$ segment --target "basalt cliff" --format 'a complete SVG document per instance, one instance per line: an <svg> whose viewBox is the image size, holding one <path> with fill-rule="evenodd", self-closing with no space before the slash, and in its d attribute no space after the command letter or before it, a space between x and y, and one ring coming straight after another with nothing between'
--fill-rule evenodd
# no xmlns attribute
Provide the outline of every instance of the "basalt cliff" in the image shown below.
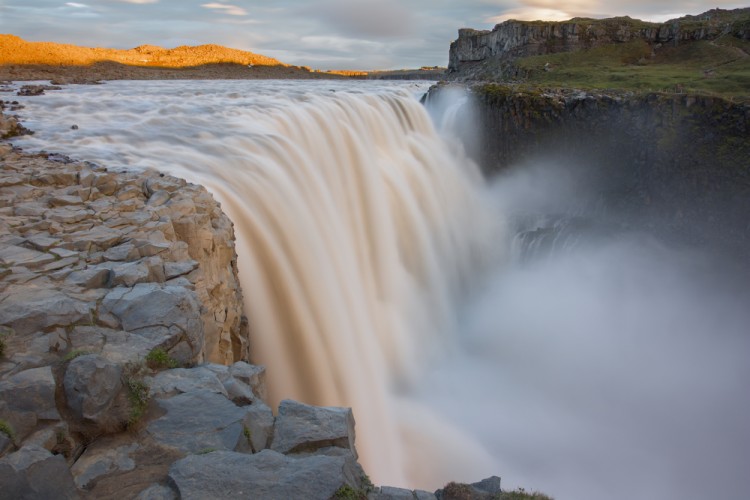
<svg viewBox="0 0 750 500"><path fill-rule="evenodd" d="M718 248L742 262L750 245L750 117L749 68L750 9L713 10L697 16L688 16L658 25L626 18L598 20L576 19L561 23L508 21L489 31L463 30L450 48L449 79L462 80L474 106L464 106L462 119L475 125L456 131L491 180L523 172L559 186L561 204L547 203L547 210L557 213L561 218L531 224L537 236L558 234L552 227L565 219L565 224L602 225L611 230L641 230L687 245ZM427 99L438 99L448 94L452 84L442 84L432 88ZM641 55L630 58L631 48Z"/></svg>
<svg viewBox="0 0 750 500"><path fill-rule="evenodd" d="M727 35L745 40L750 39L750 8L729 11L717 9L695 16L687 16L662 23L651 23L625 17L602 19L577 18L561 22L529 21L510 20L497 25L491 30L459 29L458 37L450 46L448 72L448 79L500 79L517 78L523 74L513 62L517 58L574 51L610 44L619 44L641 40L657 48L667 45L703 40L711 40Z"/></svg>

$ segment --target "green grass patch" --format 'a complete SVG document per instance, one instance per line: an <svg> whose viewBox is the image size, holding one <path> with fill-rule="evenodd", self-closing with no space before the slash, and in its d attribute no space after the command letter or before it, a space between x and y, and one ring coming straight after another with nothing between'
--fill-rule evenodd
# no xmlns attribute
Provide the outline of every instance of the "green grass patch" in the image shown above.
<svg viewBox="0 0 750 500"><path fill-rule="evenodd" d="M83 349L74 349L66 354L63 359L64 362L72 361L74 359L81 356L91 354L91 352Z"/></svg>
<svg viewBox="0 0 750 500"><path fill-rule="evenodd" d="M128 400L130 404L130 409L127 422L128 430L136 427L145 413L150 399L149 393L150 389L148 385L142 380L131 378L125 379L128 392Z"/></svg>
<svg viewBox="0 0 750 500"><path fill-rule="evenodd" d="M11 426L7 421L0 419L0 433L4 433L6 436L12 440L15 438L15 433Z"/></svg>
<svg viewBox="0 0 750 500"><path fill-rule="evenodd" d="M163 348L155 348L148 353L145 359L147 366L153 370L159 370L175 368L179 365L177 361L171 357L169 355Z"/></svg>
<svg viewBox="0 0 750 500"><path fill-rule="evenodd" d="M750 97L750 41L724 35L719 40L684 43L678 46L664 46L654 50L645 40L636 40L626 43L611 44L577 51L520 58L515 62L525 73L527 83L543 86L577 88L588 90L610 90L702 93L743 100Z"/></svg>

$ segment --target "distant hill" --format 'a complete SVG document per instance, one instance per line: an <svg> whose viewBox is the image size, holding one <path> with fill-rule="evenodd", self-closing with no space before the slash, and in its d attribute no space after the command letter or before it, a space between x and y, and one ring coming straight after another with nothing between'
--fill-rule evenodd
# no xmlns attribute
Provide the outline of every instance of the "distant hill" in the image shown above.
<svg viewBox="0 0 750 500"><path fill-rule="evenodd" d="M217 45L182 46L170 49L149 45L143 45L127 50L103 48L92 48L49 42L28 42L15 35L0 34L0 80L54 80L59 83L92 83L100 80L209 79L317 79L346 78L339 74L315 71L307 67L289 65L270 57Z"/></svg>
<svg viewBox="0 0 750 500"><path fill-rule="evenodd" d="M568 21L557 22L508 20L487 31L459 29L459 38L451 44L448 78L456 80L480 80L592 89L654 90L711 92L729 96L747 96L750 91L750 8L730 10L715 9L696 16L687 16L662 23L652 23L626 17L603 19L574 18Z"/></svg>
<svg viewBox="0 0 750 500"><path fill-rule="evenodd" d="M127 65L172 68L180 68L198 66L207 64L228 63L247 65L280 66L288 66L275 59L250 52L214 45L182 46L170 49L149 45L144 45L126 50L103 48L92 48L48 42L28 42L14 35L0 34L0 65L89 65L99 62L109 61Z"/></svg>

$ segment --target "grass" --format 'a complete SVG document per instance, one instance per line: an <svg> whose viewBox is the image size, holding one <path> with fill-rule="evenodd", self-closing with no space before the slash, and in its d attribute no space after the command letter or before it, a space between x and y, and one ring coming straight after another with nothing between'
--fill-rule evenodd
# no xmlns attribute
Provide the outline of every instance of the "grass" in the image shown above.
<svg viewBox="0 0 750 500"><path fill-rule="evenodd" d="M0 419L0 433L4 433L7 437L13 440L15 436L15 432L7 421Z"/></svg>
<svg viewBox="0 0 750 500"><path fill-rule="evenodd" d="M361 487L359 488L355 488L347 484L343 485L333 494L332 499L341 500L367 500L368 494L374 490L374 486L369 477L366 474L360 477Z"/></svg>
<svg viewBox="0 0 750 500"><path fill-rule="evenodd" d="M66 354L62 361L66 362L71 361L76 358L85 355L92 354L89 351L81 349L74 349Z"/></svg>
<svg viewBox="0 0 750 500"><path fill-rule="evenodd" d="M450 482L442 489L442 498L445 500L471 500L477 497L477 491L470 485L462 483ZM504 491L500 493L493 494L490 498L494 500L554 500L546 494L538 492L528 492L522 487L512 491Z"/></svg>
<svg viewBox="0 0 750 500"><path fill-rule="evenodd" d="M145 358L146 365L153 370L169 369L178 367L178 362L174 359L162 348L155 348L149 352Z"/></svg>
<svg viewBox="0 0 750 500"><path fill-rule="evenodd" d="M515 63L526 75L526 81L531 84L554 87L571 87L589 90L615 89L633 91L655 91L705 93L740 99L748 98L750 91L750 41L730 36L725 36L713 41L700 41L674 46L665 46L655 50L653 56L651 47L645 40L636 40L628 43L612 44L578 51L519 58Z"/></svg>
<svg viewBox="0 0 750 500"><path fill-rule="evenodd" d="M0 358L4 356L7 348L6 338L11 336L14 334L14 330L10 327L0 326Z"/></svg>
<svg viewBox="0 0 750 500"><path fill-rule="evenodd" d="M532 492L526 492L524 488L519 488L515 490L503 492L500 498L502 500L553 500L552 498L545 494L536 491Z"/></svg>
<svg viewBox="0 0 750 500"><path fill-rule="evenodd" d="M129 409L128 417L126 425L129 430L133 430L137 427L146 411L150 400L150 387L145 383L144 378L148 371L144 362L130 362L124 366L123 375L123 381L127 390Z"/></svg>

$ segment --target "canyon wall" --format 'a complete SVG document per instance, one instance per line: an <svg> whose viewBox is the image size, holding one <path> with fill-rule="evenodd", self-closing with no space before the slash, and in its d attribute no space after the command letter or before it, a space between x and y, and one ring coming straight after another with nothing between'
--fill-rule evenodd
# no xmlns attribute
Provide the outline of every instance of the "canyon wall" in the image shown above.
<svg viewBox="0 0 750 500"><path fill-rule="evenodd" d="M665 44L699 40L710 40L727 34L744 39L750 39L750 22L747 17L750 12L750 8L727 11L716 9L697 16L688 16L663 23L651 23L625 17L598 20L582 18L576 18L562 22L526 21L510 20L497 25L491 30L459 29L458 38L450 45L448 72L449 78L474 77L478 71L477 66L493 66L496 78L515 77L512 62L515 58L578 50L607 44L620 43L641 39L653 44Z"/></svg>
<svg viewBox="0 0 750 500"><path fill-rule="evenodd" d="M750 106L716 97L673 94L588 93L574 90L532 90L501 84L475 84L470 88L475 102L473 136L467 142L479 143L473 154L489 178L543 163L551 176L562 174L577 186L576 203L603 214L617 214L645 221L646 225L659 223L659 228L697 245L712 241L740 253L749 247L750 237L747 215L750 209ZM431 98L450 86L433 87Z"/></svg>

